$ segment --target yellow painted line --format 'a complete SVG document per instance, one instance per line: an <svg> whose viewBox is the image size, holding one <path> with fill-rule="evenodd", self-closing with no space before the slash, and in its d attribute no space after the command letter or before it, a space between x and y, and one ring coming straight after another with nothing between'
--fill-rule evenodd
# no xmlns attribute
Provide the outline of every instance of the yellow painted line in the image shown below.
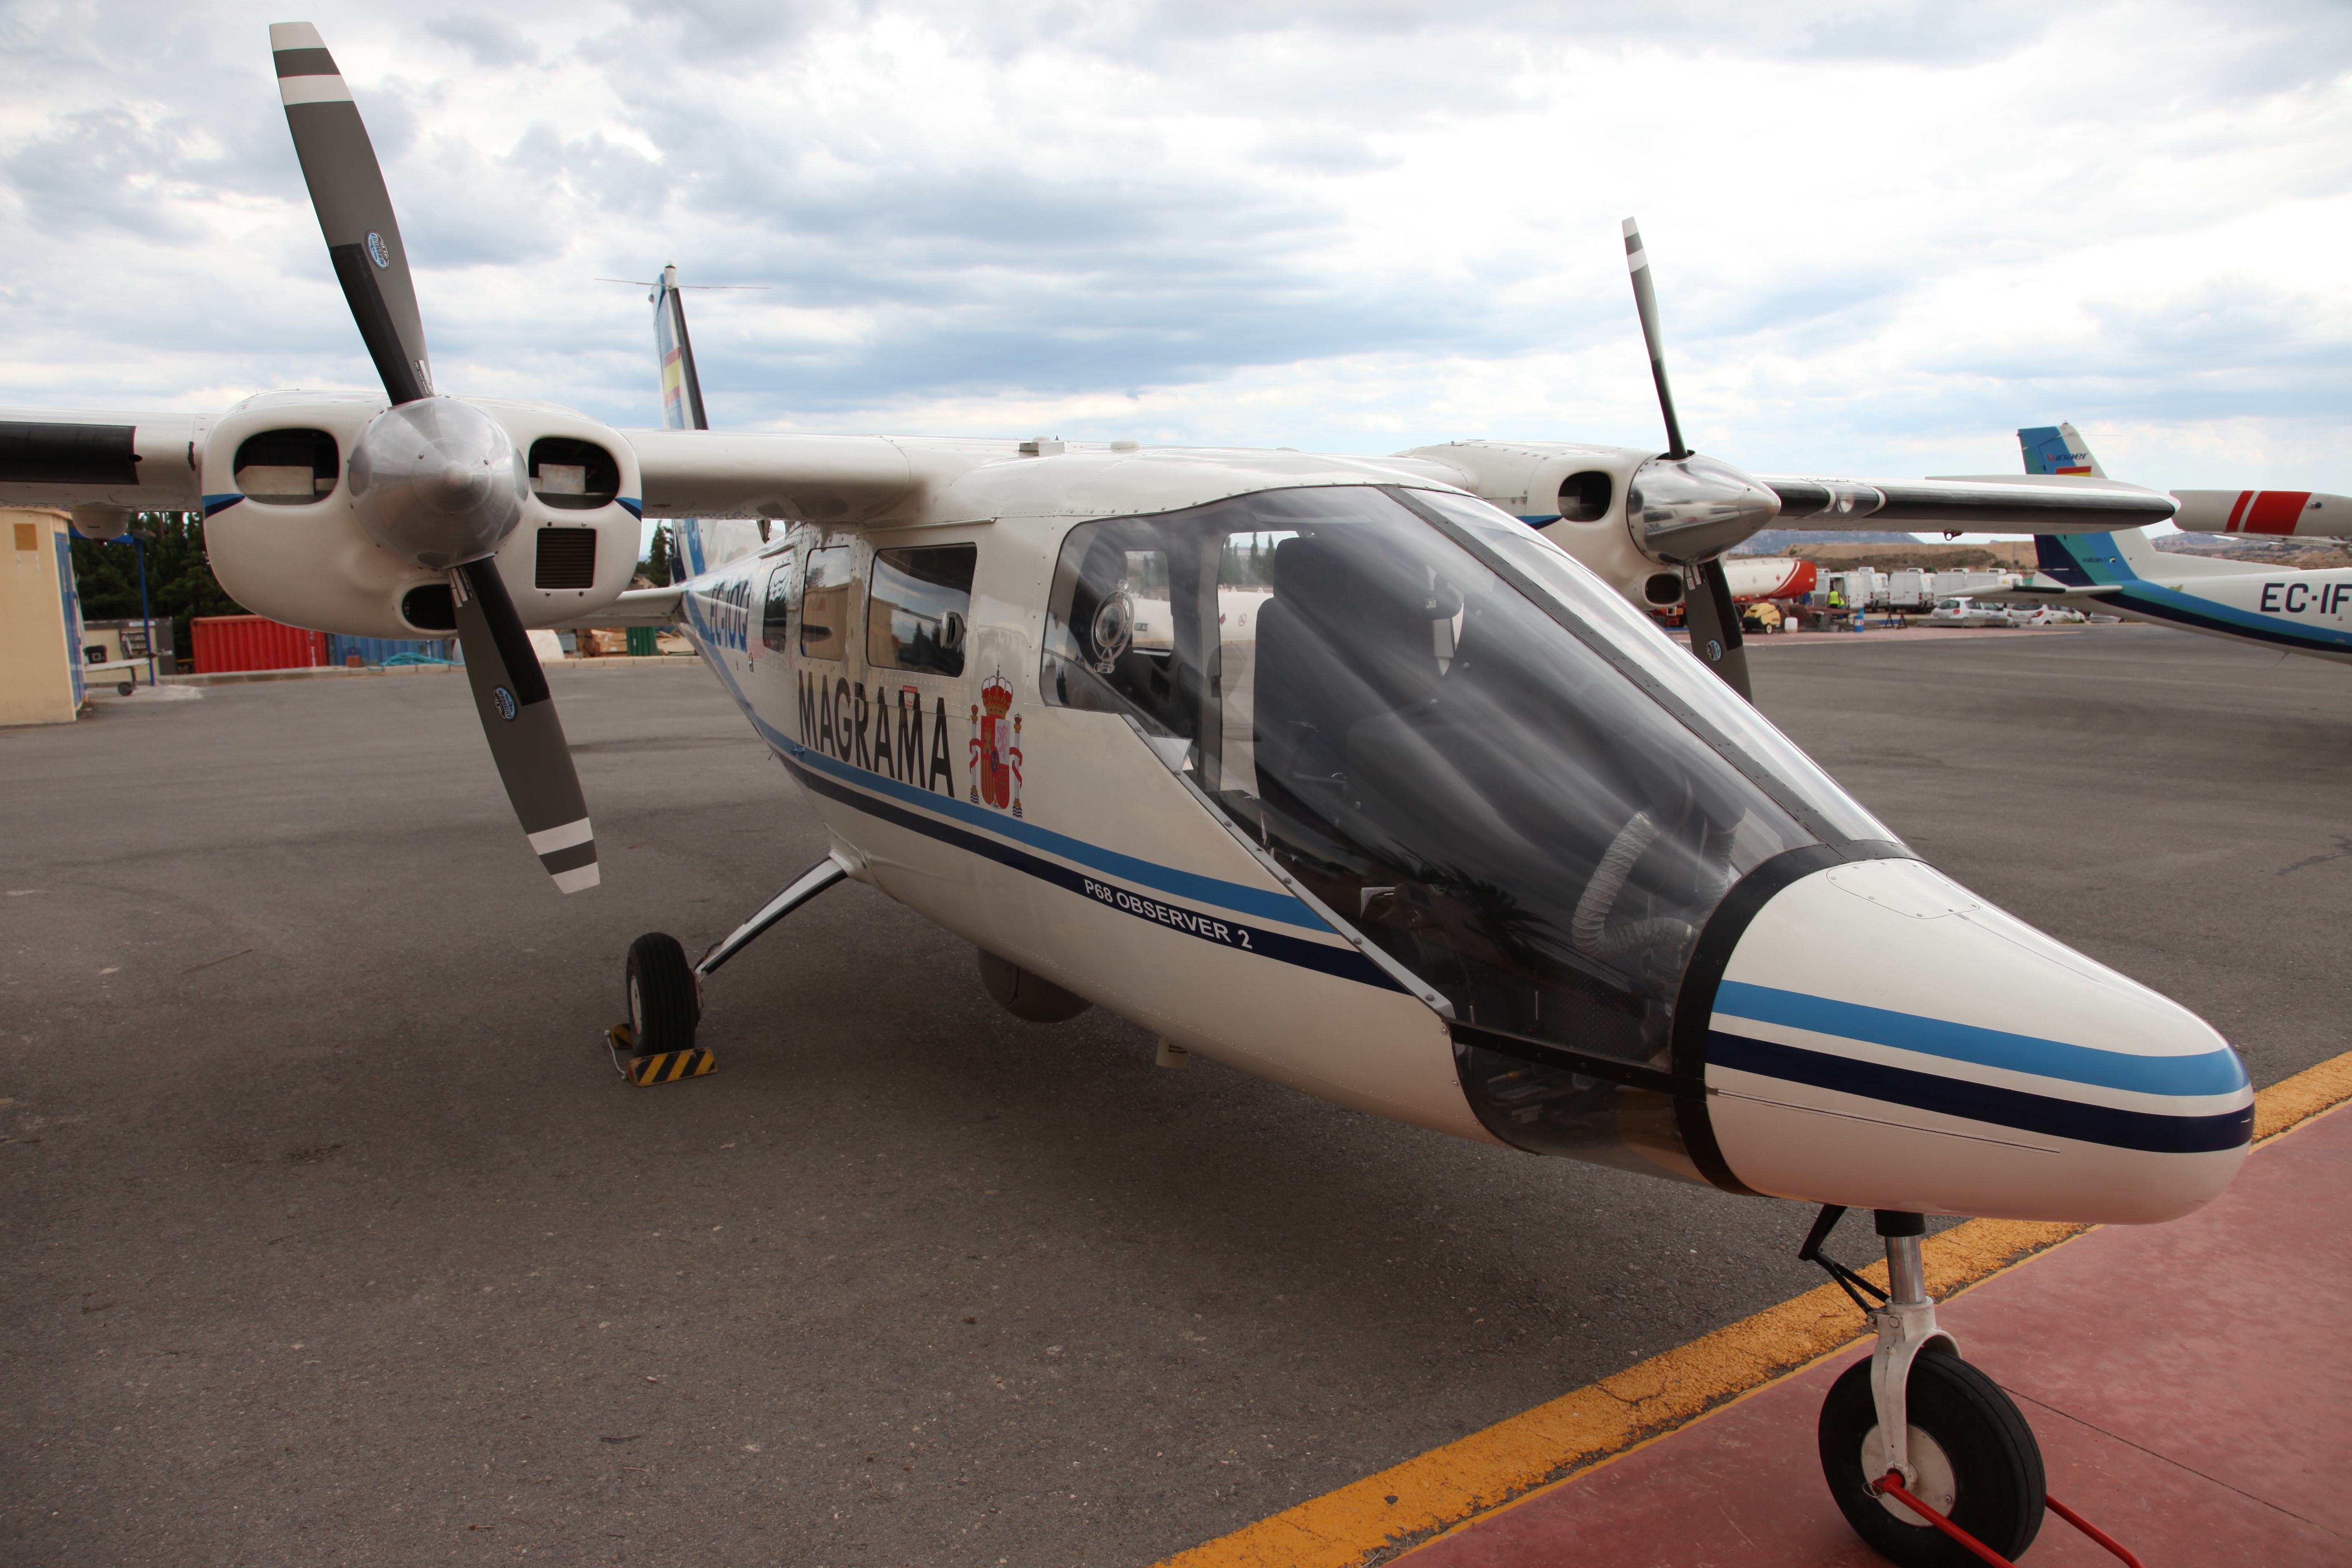
<svg viewBox="0 0 2352 1568"><path fill-rule="evenodd" d="M1832 1283L1824 1286L1463 1438L1165 1560L1156 1568L1353 1568L1592 1469L1858 1342L1864 1334L1851 1301ZM1924 1244L1930 1289L1942 1300L2095 1227L2082 1225L1975 1219L1929 1238ZM2352 1052L2257 1092L2256 1142L2352 1100ZM1862 1271L1884 1287L1884 1262Z"/></svg>

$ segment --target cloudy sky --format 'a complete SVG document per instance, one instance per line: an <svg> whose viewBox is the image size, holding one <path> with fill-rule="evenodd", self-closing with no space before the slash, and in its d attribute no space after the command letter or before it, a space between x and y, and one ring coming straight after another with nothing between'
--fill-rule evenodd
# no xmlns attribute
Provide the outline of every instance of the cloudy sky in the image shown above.
<svg viewBox="0 0 2352 1568"><path fill-rule="evenodd" d="M403 222L443 390L551 398L622 426L658 424L649 313L639 280L673 260L688 280L767 288L688 296L713 422L730 427L1118 437L1378 452L1471 436L1654 444L1658 430L1616 226L1637 214L1651 248L1685 426L1698 447L1754 469L1895 476L2013 470L2016 426L2073 419L2115 474L2166 488L2247 484L2352 491L2352 5L2294 0L2093 5L1892 0L717 0L262 7L234 0L0 1L0 404L48 407L215 408L257 389L373 385L310 215L270 75L266 24L305 14L323 30L367 119Z"/></svg>

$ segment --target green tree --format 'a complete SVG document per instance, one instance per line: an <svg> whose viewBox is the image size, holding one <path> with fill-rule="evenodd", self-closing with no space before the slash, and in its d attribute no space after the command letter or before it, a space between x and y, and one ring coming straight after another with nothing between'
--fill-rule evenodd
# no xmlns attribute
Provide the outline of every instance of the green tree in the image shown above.
<svg viewBox="0 0 2352 1568"><path fill-rule="evenodd" d="M667 586L671 583L672 563L670 531L667 525L657 525L651 539L646 555L637 563L636 574L656 586Z"/></svg>
<svg viewBox="0 0 2352 1568"><path fill-rule="evenodd" d="M201 515L194 513L143 512L133 515L130 527L151 535L144 542L150 613L159 621L171 620L175 658L192 658L191 621L194 617L249 614L230 597L214 576L204 547ZM136 618L142 614L136 553L129 538L104 542L76 538L71 546L77 585L87 619Z"/></svg>

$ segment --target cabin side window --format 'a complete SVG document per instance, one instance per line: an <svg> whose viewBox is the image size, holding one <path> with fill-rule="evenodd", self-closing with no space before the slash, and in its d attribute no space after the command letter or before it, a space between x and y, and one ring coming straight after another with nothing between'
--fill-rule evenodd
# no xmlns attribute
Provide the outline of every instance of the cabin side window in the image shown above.
<svg viewBox="0 0 2352 1568"><path fill-rule="evenodd" d="M761 642L772 652L781 654L789 652L789 625L796 551L787 551L768 574L762 603L761 620Z"/></svg>
<svg viewBox="0 0 2352 1568"><path fill-rule="evenodd" d="M845 542L810 551L802 598L799 650L803 657L837 661L845 659L850 639L852 602L855 584L854 546Z"/></svg>
<svg viewBox="0 0 2352 1568"><path fill-rule="evenodd" d="M963 674L965 637L977 552L975 544L885 549L875 553L868 598L866 659L869 668L899 669L951 677Z"/></svg>

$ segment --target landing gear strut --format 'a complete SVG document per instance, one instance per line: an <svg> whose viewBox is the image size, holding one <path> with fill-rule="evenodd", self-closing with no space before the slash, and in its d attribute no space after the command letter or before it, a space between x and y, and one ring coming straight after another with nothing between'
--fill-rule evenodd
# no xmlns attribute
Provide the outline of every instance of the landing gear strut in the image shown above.
<svg viewBox="0 0 2352 1568"><path fill-rule="evenodd" d="M663 932L646 932L631 944L625 967L629 1021L606 1032L615 1066L634 1085L649 1086L716 1071L715 1056L696 1046L702 980L787 915L848 876L847 867L831 856L801 876L705 954L699 963L689 965L677 940Z"/></svg>
<svg viewBox="0 0 2352 1568"><path fill-rule="evenodd" d="M1873 1356L1851 1368L1833 1384L1819 1418L1818 1444L1824 1474L1840 1511L1874 1552L1903 1568L1981 1568L1982 1559L1892 1493L1889 1479L2000 1557L2012 1560L2033 1541L2042 1519L2046 1492L2042 1458L2032 1433L2017 1407L1989 1376L1961 1359L1954 1339L1937 1326L1919 1249L1925 1222L1919 1214L1877 1210L1876 1229L1885 1242L1891 1290L1885 1293L1820 1250L1845 1210L1824 1207L1799 1257L1823 1265L1878 1330Z"/></svg>

